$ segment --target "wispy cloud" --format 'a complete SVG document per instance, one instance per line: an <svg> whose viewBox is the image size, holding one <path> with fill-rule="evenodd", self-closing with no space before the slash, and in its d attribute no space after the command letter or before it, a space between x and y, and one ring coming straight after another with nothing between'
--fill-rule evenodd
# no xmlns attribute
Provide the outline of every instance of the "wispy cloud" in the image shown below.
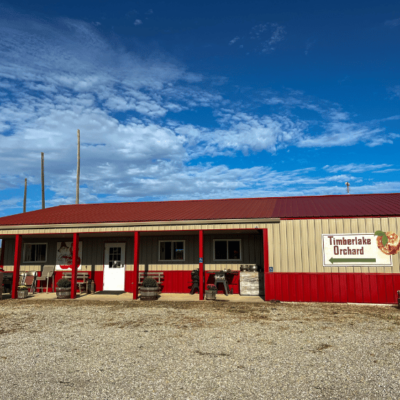
<svg viewBox="0 0 400 400"><path fill-rule="evenodd" d="M142 25L143 22L141 21L143 20L137 19L134 21L134 24L135 26Z"/></svg>
<svg viewBox="0 0 400 400"><path fill-rule="evenodd" d="M400 18L395 19L389 20L388 20L384 22L384 25L390 28L394 28L400 26Z"/></svg>
<svg viewBox="0 0 400 400"><path fill-rule="evenodd" d="M236 36L238 37L236 37L231 40L230 39L229 45L232 45L237 42L240 38L241 37Z"/></svg>
<svg viewBox="0 0 400 400"><path fill-rule="evenodd" d="M354 171L339 170L328 176L318 176L319 172L309 169L279 171L265 167L229 167L219 160L219 165L205 161L217 156L234 156L266 151L272 153L291 146L304 147L348 146L360 143L375 145L392 142L397 138L385 132L378 122L354 122L351 115L338 106L308 99L300 92L291 91L287 96L276 93L265 93L258 103L252 102L252 108L244 106L245 101L231 102L216 88L211 79L189 71L177 61L159 53L143 57L105 39L94 25L74 20L43 21L14 15L10 18L4 14L0 18L0 156L2 163L0 173L0 191L19 187L26 176L30 185L40 185L40 152L45 152L46 185L53 195L47 203L51 205L73 202L76 152L76 129L81 128L82 150L81 198L85 202L131 200L147 198L202 198L334 193L345 178L355 180ZM271 50L284 38L278 24L270 24L265 29L260 27L255 35ZM182 111L198 111L200 107L207 108L213 120L209 123L189 124L181 115ZM313 110L318 117L318 121L301 119L296 114L297 109ZM274 112L256 113L259 104L273 108ZM2 208L20 207L20 201L13 200Z"/></svg>
<svg viewBox="0 0 400 400"><path fill-rule="evenodd" d="M324 170L330 173L345 172L356 173L371 172L369 171L380 172L382 171L375 171L385 169L392 166L391 164L361 164L349 163L351 164L341 165L332 165L334 166L327 165L323 167Z"/></svg>
<svg viewBox="0 0 400 400"><path fill-rule="evenodd" d="M316 40L310 40L310 39L306 41L305 49L304 54L307 55L308 55L308 54L310 50L314 45L316 42Z"/></svg>
<svg viewBox="0 0 400 400"><path fill-rule="evenodd" d="M391 92L392 92L394 96L399 97L400 97L400 85L397 85L389 89L390 91Z"/></svg>
<svg viewBox="0 0 400 400"><path fill-rule="evenodd" d="M253 27L250 33L252 39L258 39L261 43L261 51L264 53L269 53L275 50L277 44L283 40L286 34L285 27L276 23L263 23L265 24L260 24Z"/></svg>

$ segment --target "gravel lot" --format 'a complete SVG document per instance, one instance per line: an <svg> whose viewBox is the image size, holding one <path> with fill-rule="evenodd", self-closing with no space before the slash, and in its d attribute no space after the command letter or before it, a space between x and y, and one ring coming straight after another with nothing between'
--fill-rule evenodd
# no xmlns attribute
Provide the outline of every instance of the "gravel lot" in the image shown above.
<svg viewBox="0 0 400 400"><path fill-rule="evenodd" d="M275 303L253 304L217 302L188 303L136 302L104 302L50 301L30 302L6 300L0 303L0 399L254 399L287 398L291 399L324 398L334 399L353 398L367 399L400 398L400 311L393 307L316 304L287 304Z"/></svg>

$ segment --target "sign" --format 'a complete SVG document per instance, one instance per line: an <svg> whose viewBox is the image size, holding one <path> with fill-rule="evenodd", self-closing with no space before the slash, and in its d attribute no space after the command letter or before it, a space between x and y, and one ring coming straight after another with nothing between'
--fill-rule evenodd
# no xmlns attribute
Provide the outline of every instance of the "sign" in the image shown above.
<svg viewBox="0 0 400 400"><path fill-rule="evenodd" d="M199 263L203 263L203 258L199 258Z"/></svg>
<svg viewBox="0 0 400 400"><path fill-rule="evenodd" d="M269 267L269 272L273 272L273 267Z"/></svg>
<svg viewBox="0 0 400 400"><path fill-rule="evenodd" d="M73 242L57 242L56 265L56 270L61 271L59 270L68 271L72 269L72 262ZM79 244L78 257L78 270L81 270L82 250L82 243L80 240Z"/></svg>
<svg viewBox="0 0 400 400"><path fill-rule="evenodd" d="M355 234L322 234L323 261L323 266L380 266L389 267L393 265L391 253L386 250L387 245L382 247L382 236L377 235L377 231L375 234L365 234L361 233Z"/></svg>

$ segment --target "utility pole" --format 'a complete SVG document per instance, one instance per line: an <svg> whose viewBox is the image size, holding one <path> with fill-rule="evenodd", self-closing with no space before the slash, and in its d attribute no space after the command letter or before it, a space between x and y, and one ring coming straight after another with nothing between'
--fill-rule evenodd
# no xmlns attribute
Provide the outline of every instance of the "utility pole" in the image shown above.
<svg viewBox="0 0 400 400"><path fill-rule="evenodd" d="M79 204L79 189L80 171L80 131L78 128L77 133L77 171L76 190L76 204Z"/></svg>
<svg viewBox="0 0 400 400"><path fill-rule="evenodd" d="M44 154L42 151L41 156L41 176L42 194L42 209L45 209L45 189L44 172Z"/></svg>
<svg viewBox="0 0 400 400"><path fill-rule="evenodd" d="M27 179L25 179L24 197L23 206L23 213L27 212L26 211L26 207L27 195Z"/></svg>

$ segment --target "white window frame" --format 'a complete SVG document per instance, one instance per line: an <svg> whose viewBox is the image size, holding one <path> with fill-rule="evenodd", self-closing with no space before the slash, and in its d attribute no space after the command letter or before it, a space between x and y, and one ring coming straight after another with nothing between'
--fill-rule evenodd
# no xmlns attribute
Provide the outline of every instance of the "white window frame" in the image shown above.
<svg viewBox="0 0 400 400"><path fill-rule="evenodd" d="M240 239L214 239L213 242L213 260L216 261L225 261L238 262L242 261L242 240ZM216 256L216 252L215 243L218 241L226 242L227 248L227 257L229 256L228 243L231 241L239 241L240 251L240 258L238 259L228 259L230 258L224 259L217 259Z"/></svg>
<svg viewBox="0 0 400 400"><path fill-rule="evenodd" d="M47 262L48 250L48 243L40 242L42 243L24 243L22 259L24 264L40 264L45 263ZM25 261L25 257L26 247L28 245L45 245L46 247L45 256L45 260L43 261Z"/></svg>
<svg viewBox="0 0 400 400"><path fill-rule="evenodd" d="M186 241L184 240L159 240L158 249L158 261L161 262L183 262L185 261L186 253ZM176 259L166 260L162 260L160 256L161 256L161 243L165 243L166 242L171 242L171 247L173 242L183 242L184 246L183 247L183 259L181 260Z"/></svg>

